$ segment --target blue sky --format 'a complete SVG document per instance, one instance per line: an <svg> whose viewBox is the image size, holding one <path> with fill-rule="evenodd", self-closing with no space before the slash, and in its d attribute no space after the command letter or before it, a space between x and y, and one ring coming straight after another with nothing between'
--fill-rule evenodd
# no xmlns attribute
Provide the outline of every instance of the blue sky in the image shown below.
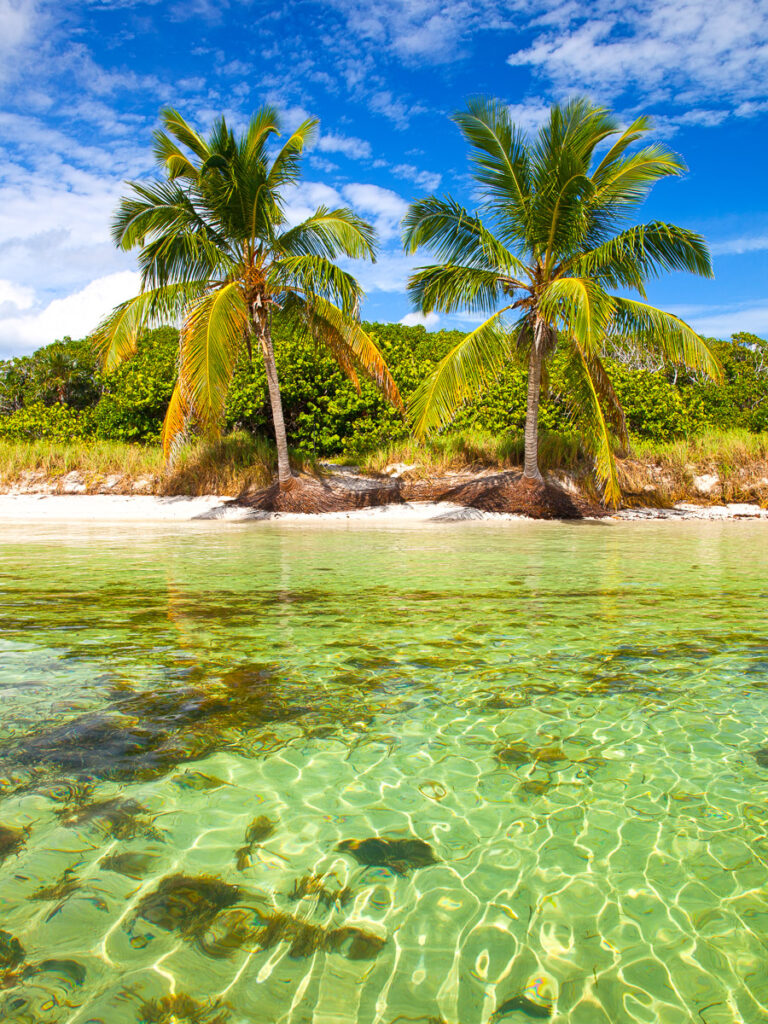
<svg viewBox="0 0 768 1024"><path fill-rule="evenodd" d="M0 0L0 357L28 351L66 333L82 337L112 305L136 292L133 256L117 252L109 240L108 224L125 179L152 173L150 143L160 107L171 103L203 129L221 111L238 126L265 100L278 105L289 128L309 113L321 117L321 135L305 162L306 181L289 200L292 218L322 203L350 205L377 225L383 250L376 266L358 264L357 273L368 294L363 315L372 319L414 322L404 287L409 268L421 261L401 254L398 224L409 200L433 190L450 192L472 206L466 151L448 115L474 93L491 94L507 102L520 124L534 131L552 101L580 93L612 107L626 119L639 111L654 115L657 135L682 154L690 169L685 178L657 185L641 219L669 219L704 233L715 255L715 282L676 274L652 285L651 299L685 316L701 332L724 337L742 329L768 336L768 0L343 0L266 3L261 0L79 0ZM461 325L461 320L431 317L428 327Z"/></svg>

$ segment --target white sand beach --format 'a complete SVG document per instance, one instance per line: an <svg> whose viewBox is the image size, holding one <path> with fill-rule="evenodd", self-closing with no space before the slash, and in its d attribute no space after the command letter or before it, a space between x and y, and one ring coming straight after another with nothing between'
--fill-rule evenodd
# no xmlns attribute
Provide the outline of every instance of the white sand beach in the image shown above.
<svg viewBox="0 0 768 1024"><path fill-rule="evenodd" d="M418 502L407 504L394 504L345 512L332 512L315 515L261 512L233 504L232 499L218 495L161 497L147 495L8 493L0 495L0 523L11 523L15 525L67 523L118 523L129 524L174 523L215 521L240 523L251 522L300 523L306 525L345 521L367 525L431 524L484 521L497 523L518 520L526 517L493 513L446 503ZM629 520L719 520L735 519L768 520L768 511L755 504L732 503L725 505L680 504L670 509L646 508L625 509L615 513L602 522Z"/></svg>

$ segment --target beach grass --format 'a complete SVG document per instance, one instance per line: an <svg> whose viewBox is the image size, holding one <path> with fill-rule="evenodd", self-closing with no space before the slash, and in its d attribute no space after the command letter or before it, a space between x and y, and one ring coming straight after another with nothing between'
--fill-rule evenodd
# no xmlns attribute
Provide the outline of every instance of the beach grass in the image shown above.
<svg viewBox="0 0 768 1024"><path fill-rule="evenodd" d="M160 446L108 441L55 442L42 440L27 442L0 440L0 488L73 490L69 474L78 473L79 489L85 492L142 493L162 495L236 495L244 490L264 487L273 480L276 469L275 449L271 441L239 431L211 443L198 440L181 447L172 465L166 467ZM691 437L661 442L635 440L630 452L618 452L619 473L626 504L668 505L687 500L768 501L768 433L757 434L736 429L727 431L710 430ZM450 473L490 472L521 468L523 459L523 436L514 434L498 437L475 429L435 437L424 442L409 441L373 452L359 461L363 473L404 472L413 479L425 479ZM592 495L589 460L578 435L542 431L540 443L540 465L544 471L570 474L586 493ZM292 452L293 467L301 471L317 471L321 466ZM708 495L697 488L696 479L708 473L719 481ZM333 462L349 462L341 457Z"/></svg>

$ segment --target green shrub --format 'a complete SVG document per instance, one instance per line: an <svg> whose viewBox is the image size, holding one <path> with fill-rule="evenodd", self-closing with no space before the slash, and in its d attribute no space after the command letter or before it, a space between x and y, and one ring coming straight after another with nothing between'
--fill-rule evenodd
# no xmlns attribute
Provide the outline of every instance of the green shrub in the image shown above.
<svg viewBox="0 0 768 1024"><path fill-rule="evenodd" d="M27 357L0 363L0 424L0 436L12 438L97 438L106 440L156 442L175 379L179 334L171 327L149 332L134 358L106 377L99 374L87 343L63 339ZM742 333L729 342L713 342L724 368L723 384L672 367L654 373L627 353L606 363L634 438L660 443L690 436L702 430L768 430L768 342ZM359 390L342 373L331 356L285 320L275 321L275 343L289 443L297 454L308 458L334 457L360 461L368 453L401 447L409 441L409 431L401 416L384 400L374 385L361 376ZM383 352L405 402L438 362L463 336L459 331L427 332L423 327L371 323L367 326ZM475 432L515 442L524 428L526 405L526 367L510 365L479 400L460 410L455 422L442 433L444 437ZM263 437L271 435L271 416L263 366L257 351L252 364L244 354L236 370L226 406L225 427ZM557 354L548 368L549 388L539 411L542 432L566 436L574 432L567 414L567 395L562 363Z"/></svg>

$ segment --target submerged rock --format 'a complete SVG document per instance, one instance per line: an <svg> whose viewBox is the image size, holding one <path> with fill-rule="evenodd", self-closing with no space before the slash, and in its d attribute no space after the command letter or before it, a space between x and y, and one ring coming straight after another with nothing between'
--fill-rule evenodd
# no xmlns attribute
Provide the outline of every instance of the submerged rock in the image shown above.
<svg viewBox="0 0 768 1024"><path fill-rule="evenodd" d="M754 751L754 756L758 765L761 767L768 768L768 747L764 747Z"/></svg>
<svg viewBox="0 0 768 1024"><path fill-rule="evenodd" d="M439 862L430 845L419 839L391 839L384 837L373 837L363 840L344 840L336 848L340 852L350 853L361 865L386 867L403 876L410 870L429 866Z"/></svg>

